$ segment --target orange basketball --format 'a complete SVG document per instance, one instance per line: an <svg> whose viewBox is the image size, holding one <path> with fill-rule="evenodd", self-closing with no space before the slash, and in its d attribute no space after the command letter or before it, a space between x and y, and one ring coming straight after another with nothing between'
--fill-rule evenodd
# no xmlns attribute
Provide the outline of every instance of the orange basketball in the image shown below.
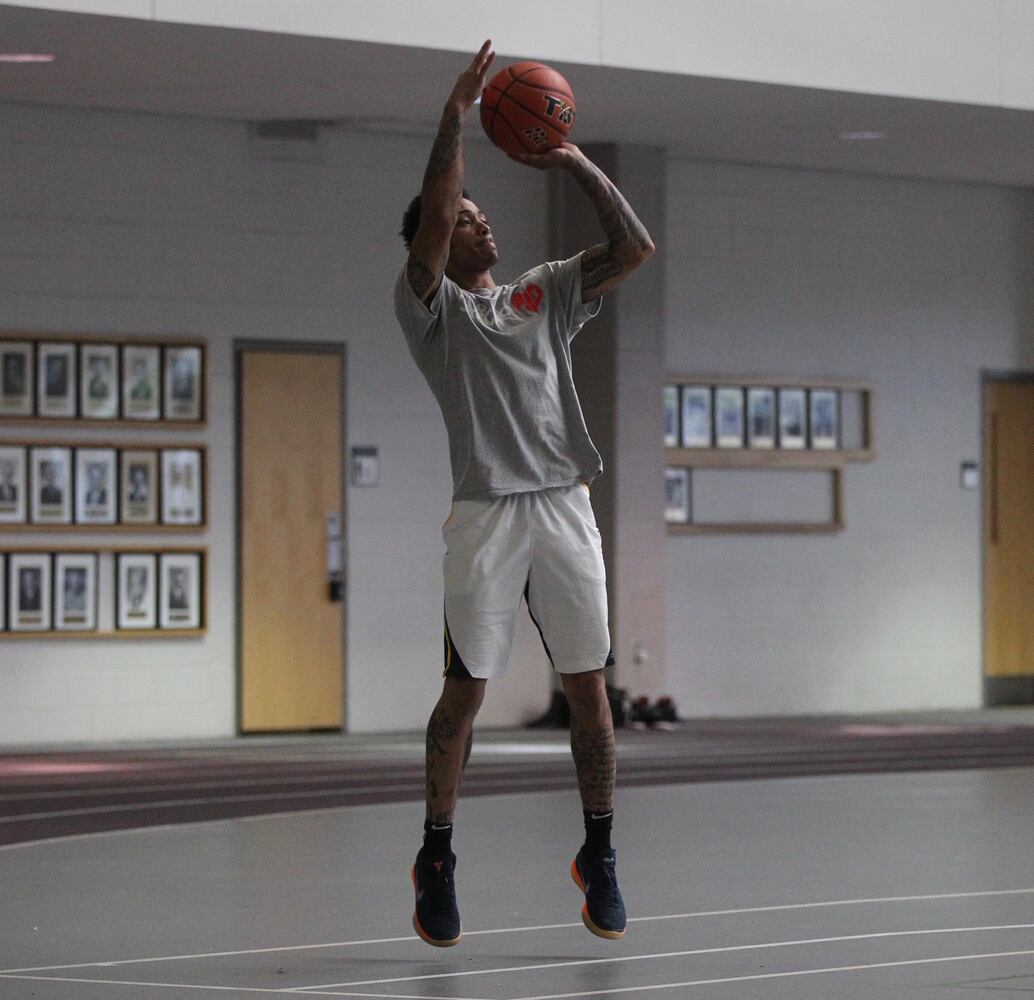
<svg viewBox="0 0 1034 1000"><path fill-rule="evenodd" d="M570 87L562 75L548 66L537 62L525 61L508 66L495 75L487 85L482 95L480 110L481 123L492 142L508 154L525 153L542 153L561 144L567 137L574 123L575 103Z"/></svg>

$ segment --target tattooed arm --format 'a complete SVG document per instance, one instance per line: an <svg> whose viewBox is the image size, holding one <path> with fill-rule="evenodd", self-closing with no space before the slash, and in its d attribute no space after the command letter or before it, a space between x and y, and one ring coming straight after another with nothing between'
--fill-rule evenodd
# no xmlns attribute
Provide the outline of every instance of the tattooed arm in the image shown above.
<svg viewBox="0 0 1034 1000"><path fill-rule="evenodd" d="M450 241L462 193L464 170L462 135L465 114L483 91L486 75L494 57L490 40L486 40L472 62L459 76L446 104L424 176L421 192L420 225L413 239L407 264L407 276L413 290L422 301L427 302L437 289L448 262Z"/></svg>
<svg viewBox="0 0 1034 1000"><path fill-rule="evenodd" d="M614 289L653 254L655 247L645 227L616 187L598 167L573 144L565 143L543 154L523 154L512 157L520 162L542 169L557 167L567 169L592 202L608 240L607 244L598 244L584 251L581 258L582 302L588 302Z"/></svg>

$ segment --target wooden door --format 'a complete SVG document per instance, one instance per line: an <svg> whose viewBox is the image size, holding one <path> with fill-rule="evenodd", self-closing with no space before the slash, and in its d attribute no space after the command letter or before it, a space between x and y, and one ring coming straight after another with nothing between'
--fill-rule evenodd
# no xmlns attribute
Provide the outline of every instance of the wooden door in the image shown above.
<svg viewBox="0 0 1034 1000"><path fill-rule="evenodd" d="M341 354L244 347L239 352L239 477L240 727L242 732L278 732L341 728L343 713L343 602L331 599L328 574L328 517L337 516L342 524L342 410L343 358Z"/></svg>
<svg viewBox="0 0 1034 1000"><path fill-rule="evenodd" d="M984 653L985 675L989 678L1031 677L1034 673L1034 381L990 381L985 384L984 409L985 444L984 509L984 604Z"/></svg>

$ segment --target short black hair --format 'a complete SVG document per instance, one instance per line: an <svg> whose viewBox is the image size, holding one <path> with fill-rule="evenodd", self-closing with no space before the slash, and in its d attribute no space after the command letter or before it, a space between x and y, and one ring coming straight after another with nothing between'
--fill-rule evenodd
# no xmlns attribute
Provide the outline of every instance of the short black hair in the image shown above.
<svg viewBox="0 0 1034 1000"><path fill-rule="evenodd" d="M412 241L419 227L421 211L421 196L417 195L412 200L405 211L400 232L407 250L411 249ZM462 198L471 200L467 190L463 189L461 194Z"/></svg>

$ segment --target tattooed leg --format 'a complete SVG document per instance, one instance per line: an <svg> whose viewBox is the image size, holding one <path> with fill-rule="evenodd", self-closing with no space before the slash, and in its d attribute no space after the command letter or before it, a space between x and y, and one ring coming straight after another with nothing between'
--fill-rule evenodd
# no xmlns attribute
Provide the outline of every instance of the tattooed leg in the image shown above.
<svg viewBox="0 0 1034 1000"><path fill-rule="evenodd" d="M483 700L486 681L480 679L462 680L447 678L440 698L429 720L426 733L426 785L427 817L437 824L451 824L459 792L460 776L468 761L472 746L474 719Z"/></svg>
<svg viewBox="0 0 1034 1000"><path fill-rule="evenodd" d="M616 751L612 717L607 699L603 670L561 675L564 689L571 709L571 743L583 809L599 813L610 811L613 807L613 801L616 772Z"/></svg>

